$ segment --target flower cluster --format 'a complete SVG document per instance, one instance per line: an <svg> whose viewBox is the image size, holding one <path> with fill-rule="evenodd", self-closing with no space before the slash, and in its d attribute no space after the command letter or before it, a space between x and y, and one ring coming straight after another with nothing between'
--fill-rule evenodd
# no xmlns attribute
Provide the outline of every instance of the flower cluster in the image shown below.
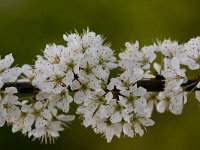
<svg viewBox="0 0 200 150"><path fill-rule="evenodd" d="M4 57L6 58L2 59L0 57L0 88L2 88L5 82L15 82L18 78L21 73L22 72L20 67L11 67L12 63L13 65L14 59L12 55L13 54L10 54L6 56Z"/></svg>
<svg viewBox="0 0 200 150"><path fill-rule="evenodd" d="M1 128L5 123L12 126L12 132L14 133L19 131L28 136L43 141L53 143L55 139L59 136L60 131L63 131L67 124L75 119L75 114L79 115L85 127L91 127L95 133L104 135L109 143L115 135L120 138L122 134L132 138L137 135L143 136L147 126L152 126L156 123L152 120L152 113L155 107L158 113L163 113L169 111L177 116L182 113L183 107L187 100L188 88L191 91L195 90L196 99L200 102L200 37L195 38L184 44L179 44L175 41L167 40L139 48L139 42L131 43L125 43L126 48L123 52L119 53L119 60L115 55L109 44L105 44L103 37L86 29L82 34L75 33L62 35L67 45L60 45L52 44L46 45L43 55L38 55L34 65L33 66L26 64L21 67L11 67L14 60L11 54L0 60L0 98L0 124ZM27 97L20 95L15 87L3 87L8 82L17 82L22 82L31 83L35 90ZM146 80L154 80L164 81L164 87L156 92L150 91L138 83ZM78 106L75 113L70 109L70 103L74 103ZM111 74L112 70L117 68L122 74Z"/></svg>
<svg viewBox="0 0 200 150"><path fill-rule="evenodd" d="M9 124L14 122L18 120L21 114L21 112L20 108L21 104L18 100L18 97L13 94L17 93L17 89L13 87L8 87L10 88L6 88L4 92L1 92L0 97L0 127L1 127L6 123L8 123Z"/></svg>
<svg viewBox="0 0 200 150"><path fill-rule="evenodd" d="M17 93L17 89L13 87L9 87L4 90L5 91L0 91L0 127L2 127L5 123L10 124L19 119L19 117L21 113L20 109L21 105L21 103L22 102L18 101L18 98L15 94ZM21 73L22 72L20 67L11 67L14 61L12 54L6 55L4 59L0 59L0 88L2 88L5 82L15 82L18 78Z"/></svg>

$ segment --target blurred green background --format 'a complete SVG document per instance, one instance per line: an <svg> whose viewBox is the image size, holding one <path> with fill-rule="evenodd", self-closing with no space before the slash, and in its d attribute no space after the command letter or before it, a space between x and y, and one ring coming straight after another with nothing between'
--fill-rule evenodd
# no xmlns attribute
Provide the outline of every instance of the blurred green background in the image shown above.
<svg viewBox="0 0 200 150"><path fill-rule="evenodd" d="M2 56L12 52L16 60L16 64L21 65L25 63L32 63L37 54L41 54L41 50L45 48L45 44L54 43L61 44L65 44L62 38L63 33L73 31L76 29L80 32L87 27L96 32L105 36L107 42L112 42L112 48L118 51L124 48L125 41L132 41L139 40L141 45L150 44L157 39L169 38L178 40L180 43L188 41L191 38L199 35L200 31L200 0L169 0L165 1L159 0L77 0L58 0L54 1L50 0L0 0L0 55ZM154 113L153 118L156 122L155 126L148 128L148 132L142 138L138 137L131 139L122 137L120 140L116 138L109 144L99 135L95 135L91 129L85 129L80 123L78 119L71 124L69 129L66 129L61 135L54 145L49 145L41 144L37 141L33 142L19 133L13 135L9 127L4 127L0 129L0 149L4 150L17 149L24 149L35 150L46 149L50 150L57 149L61 150L70 149L83 149L92 150L111 149L116 150L131 149L173 150L200 150L200 109L197 101L191 96L185 106L183 114L179 116L174 116L169 113L161 114Z"/></svg>

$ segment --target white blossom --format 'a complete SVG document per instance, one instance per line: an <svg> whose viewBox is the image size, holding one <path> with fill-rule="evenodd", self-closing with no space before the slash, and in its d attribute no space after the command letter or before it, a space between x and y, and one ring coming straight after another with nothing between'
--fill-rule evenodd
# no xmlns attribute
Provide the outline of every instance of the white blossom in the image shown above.
<svg viewBox="0 0 200 150"><path fill-rule="evenodd" d="M182 113L184 104L187 102L187 89L193 88L191 91L195 90L195 97L200 102L200 84L199 80L200 58L200 37L194 38L183 44L179 44L175 41L167 40L152 45L139 48L139 42L131 43L125 42L126 49L119 54L119 60L115 55L109 44L104 43L103 37L87 29L81 34L77 33L68 34L64 34L62 38L66 41L66 45L47 44L42 55L38 55L34 65L30 65L26 64L21 67L11 67L14 61L12 54L6 55L0 62L0 128L6 124L12 126L12 133L19 132L23 134L46 143L54 143L56 138L60 137L60 131L63 131L67 124L75 119L75 115L71 115L70 104L74 102L77 106L75 113L81 117L84 128L91 127L96 134L102 134L110 144L114 136L120 138L122 134L132 138L137 135L143 136L147 127L152 126L156 123L151 118L155 106L159 113L163 113L169 111L173 114L178 115ZM30 82L34 88L34 92L27 97L22 95L16 96L18 92L15 87L4 87L5 82ZM164 82L164 91L158 92L146 91L148 90L140 86L140 80L158 80ZM187 81L190 74L195 77L191 79L192 83L188 85ZM116 68L120 70L116 74L110 72ZM162 56L161 60L155 57Z"/></svg>
<svg viewBox="0 0 200 150"><path fill-rule="evenodd" d="M19 119L19 118L21 114L20 105L22 104L18 101L18 97L13 94L17 93L17 89L13 87L9 87L5 89L5 92L1 93L0 98L0 126L2 127L5 123L6 122L11 123Z"/></svg>
<svg viewBox="0 0 200 150"><path fill-rule="evenodd" d="M182 88L178 88L176 89L175 89L167 91L167 90L163 92L160 92L157 98L158 98L159 101L156 106L158 112L162 113L166 111L167 110L168 110L173 113L173 114L178 115L182 113L183 106L187 101L187 92L183 92L183 89Z"/></svg>
<svg viewBox="0 0 200 150"><path fill-rule="evenodd" d="M109 84L108 85L108 89L110 90L114 89L115 85L116 87L116 88L123 91L124 90L130 89L129 88L129 87L136 83L138 81L142 79L143 77L144 71L142 69L136 68L132 70L128 70L121 74L120 77L116 78L113 78L111 79Z"/></svg>
<svg viewBox="0 0 200 150"><path fill-rule="evenodd" d="M4 59L1 59L0 57L0 88L2 88L3 84L6 82L15 82L21 73L22 72L20 67L13 67L11 68L12 63L13 65L14 59L12 55L13 54L8 54L10 55L6 55Z"/></svg>
<svg viewBox="0 0 200 150"><path fill-rule="evenodd" d="M160 50L161 52L166 58L171 59L174 57L178 58L180 62L182 59L182 53L186 52L185 51L184 47L183 45L179 45L178 42L169 40L164 40L163 42L159 44Z"/></svg>
<svg viewBox="0 0 200 150"><path fill-rule="evenodd" d="M18 82L32 82L32 79L33 81L37 73L34 71L36 71L33 67L33 66L26 64L25 63L22 67L22 73L26 76L22 79L18 79Z"/></svg>
<svg viewBox="0 0 200 150"><path fill-rule="evenodd" d="M84 33L80 35L78 34L72 34L64 35L63 37L66 42L67 40L67 48L70 52L74 54L73 57L75 56L75 57L80 55L82 57L77 57L81 59L77 59L80 61L75 61L79 68L78 71L75 71L78 77L94 78L98 78L99 80L104 79L109 77L110 71L108 71L117 67L116 60L116 59L112 50L109 46L110 45L103 44L104 40L103 39L100 35L96 35L96 33L92 32L90 32L88 28ZM75 60L77 60L76 57Z"/></svg>
<svg viewBox="0 0 200 150"><path fill-rule="evenodd" d="M183 64L187 65L191 70L198 70L200 67L200 37L196 37L198 38L194 38L189 41L189 42L184 45L184 46L186 50L182 55L183 59Z"/></svg>
<svg viewBox="0 0 200 150"><path fill-rule="evenodd" d="M146 46L139 50L139 43L137 40L134 44L128 43L130 42L125 43L126 47L126 50L124 52L120 53L119 52L120 61L119 59L119 64L122 68L129 69L136 68L149 69L150 67L150 63L151 63L155 60L156 56L157 55L153 52L157 49L156 45Z"/></svg>
<svg viewBox="0 0 200 150"><path fill-rule="evenodd" d="M187 81L187 76L186 78L185 72L186 70L185 69L181 69L180 66L179 60L175 57L171 58L173 59L164 59L165 64L164 68L165 66L164 70L161 71L161 74L164 78L165 76L165 81L166 83L165 88L168 89L168 85L170 89L171 88L174 86L174 87L178 87L183 83Z"/></svg>
<svg viewBox="0 0 200 150"><path fill-rule="evenodd" d="M28 135L29 137L33 136L33 139L37 139L41 140L41 144L44 140L45 143L47 143L49 139L50 144L51 143L54 143L56 138L60 136L59 133L59 132L64 130L64 128L66 125L66 123L68 123L73 120L74 120L74 116L66 115L60 114L62 115L57 114L57 110L55 113L53 113L55 119L53 120L52 118L47 121L45 125L38 128L32 129L34 130L29 131Z"/></svg>

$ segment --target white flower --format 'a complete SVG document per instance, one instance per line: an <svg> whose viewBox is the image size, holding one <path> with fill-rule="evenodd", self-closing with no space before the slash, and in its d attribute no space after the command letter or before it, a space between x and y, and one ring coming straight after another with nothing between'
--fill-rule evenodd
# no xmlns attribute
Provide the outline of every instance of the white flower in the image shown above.
<svg viewBox="0 0 200 150"><path fill-rule="evenodd" d="M9 82L30 82L38 91L29 97L20 97L20 101L16 95L17 91L16 87L10 87L0 91L0 128L6 123L12 126L12 133L20 131L29 137L47 142L54 143L55 139L60 136L59 134L67 125L67 123L75 119L75 116L66 114L70 111L70 103L75 102L78 106L76 112L81 117L84 128L91 127L95 133L104 135L108 143L112 140L114 136L120 137L122 133L127 136L132 138L137 135L143 136L147 126L153 126L155 122L151 118L152 113L155 105L158 112L161 113L168 111L176 115L181 114L185 103L187 102L187 93L182 86L187 82L186 69L180 68L184 65L189 67L189 70L200 70L200 37L194 38L184 44L180 45L175 41L165 40L161 43L151 45L140 48L138 40L132 44L128 42L125 44L126 48L124 52L119 53L119 60L115 57L114 53L109 44L104 44L104 40L102 36L90 31L88 29L81 34L76 33L63 35L64 40L67 42L67 46L53 44L51 45L46 45L43 55L38 55L34 67L26 64L21 67L10 68L14 61L12 54L7 55L4 59L0 59L0 89L3 89L4 83ZM138 80L152 79L165 81L164 91L158 93L147 93L147 89L138 86ZM187 87L185 86L186 89L194 84L197 84L195 94L196 99L200 102L200 83L197 78L198 83L193 83ZM114 75L110 71L119 66L124 71L119 76L109 77ZM163 58L161 64L153 63L159 51ZM153 65L155 73L151 73ZM23 75L18 78L22 71Z"/></svg>
<svg viewBox="0 0 200 150"><path fill-rule="evenodd" d="M150 67L150 63L151 63L155 60L156 56L157 55L153 52L157 49L156 45L142 47L141 51L139 51L139 43L137 40L134 44L128 43L130 42L125 43L126 47L126 50L123 52L119 54L120 60L119 59L119 64L122 68L129 69L136 68L149 69Z"/></svg>
<svg viewBox="0 0 200 150"><path fill-rule="evenodd" d="M61 110L65 113L69 113L68 112L70 109L70 104L73 100L74 99L70 96L68 91L64 91L66 92L62 92L61 94L53 94L43 93L38 93L42 95L37 95L36 95L36 99L38 99L38 97L37 96L41 96L42 101L43 100L47 98L49 102L48 107L51 108L57 107L57 108Z"/></svg>
<svg viewBox="0 0 200 150"><path fill-rule="evenodd" d="M62 61L61 59L62 51L66 50L65 49L65 47L61 45L57 45L53 44L54 45L46 45L46 47L44 51L44 58L51 64L58 64Z"/></svg>
<svg viewBox="0 0 200 150"><path fill-rule="evenodd" d="M104 45L103 42L104 41L100 35L96 35L96 33L92 32L91 32L87 29L84 33L80 35L78 34L72 34L64 35L63 37L67 42L67 49L70 51L67 53L71 53L73 54L71 59L72 59L76 68L75 74L79 77L94 78L103 79L108 78L108 77L110 73L109 69L110 70L117 67L116 60L116 59L112 50L109 46L110 45ZM78 56L78 61L77 60L76 56ZM80 54L81 57L79 57Z"/></svg>
<svg viewBox="0 0 200 150"><path fill-rule="evenodd" d="M0 60L0 72L5 71L3 70L9 69L13 62L14 62L14 58L13 58L12 54L8 54L10 55L6 55L5 58Z"/></svg>
<svg viewBox="0 0 200 150"><path fill-rule="evenodd" d="M116 135L119 139L121 134L122 129L122 125L118 123L114 123L116 124L112 124L109 126L107 126L105 134L106 138L108 143L110 143L114 135Z"/></svg>
<svg viewBox="0 0 200 150"><path fill-rule="evenodd" d="M156 106L158 112L162 113L166 111L167 110L168 110L173 113L173 114L178 115L182 113L183 106L187 101L187 92L183 92L183 89L182 88L179 88L169 91L160 92L157 98L158 98L159 101Z"/></svg>
<svg viewBox="0 0 200 150"><path fill-rule="evenodd" d="M123 133L129 137L133 138L135 134L140 134L138 135L143 136L144 132L144 128L149 126L153 126L154 125L154 121L150 119L145 117L143 119L143 117L138 115L137 117L138 118L134 120L133 123L125 123L123 126Z"/></svg>
<svg viewBox="0 0 200 150"><path fill-rule="evenodd" d="M189 42L184 45L184 46L186 50L183 54L182 56L183 58L183 64L187 65L191 70L196 70L200 68L200 37L196 37L198 38L194 38L189 41Z"/></svg>
<svg viewBox="0 0 200 150"><path fill-rule="evenodd" d="M7 82L15 82L21 73L22 72L21 69L22 68L16 67L11 68L12 63L14 62L14 58L13 58L12 54L10 54L6 56L5 57L4 59L0 59L0 88L2 88L4 83Z"/></svg>
<svg viewBox="0 0 200 150"><path fill-rule="evenodd" d="M129 88L125 90L120 88L119 95L120 93L119 98L117 105L119 107L116 107L117 109L114 114L116 123L117 122L120 123L121 121L124 122L123 129L123 133L128 136L133 138L134 134L139 134L141 137L144 133L143 127L150 126L154 125L154 121L149 118L150 116L146 112L147 106L147 102L146 97L145 99L147 92L145 88L139 87L138 89L137 84L133 85L135 86L129 86ZM112 119L111 122L113 122Z"/></svg>
<svg viewBox="0 0 200 150"><path fill-rule="evenodd" d="M29 128L24 125L24 116L22 115L18 118L20 119L18 119L14 121L13 120L12 128L12 132L15 133L19 131L23 132L22 133L22 134L26 134L29 130L30 132L30 128Z"/></svg>
<svg viewBox="0 0 200 150"><path fill-rule="evenodd" d="M53 140L59 136L59 133L57 132L64 130L64 128L62 127L66 126L65 122L66 123L70 121L74 120L74 116L70 115L60 114L58 114L58 109L53 107L47 108L45 108L49 106L47 104L44 100L43 103L40 99L40 101L37 101L34 105L30 106L26 104L25 103L22 107L22 111L23 115L20 119L21 119L21 122L18 122L19 128L16 123L14 125L16 126L13 126L13 132L15 132L21 130L22 130L22 133L28 133L29 138L30 137L33 136L34 139L40 139L42 143L44 140L46 144L48 139L50 142L51 143L55 141Z"/></svg>
<svg viewBox="0 0 200 150"><path fill-rule="evenodd" d="M93 91L90 94L90 100L89 100L78 107L77 112L79 114L83 116L83 125L86 127L90 126L94 129L95 133L99 133L104 134L107 140L109 143L115 134L119 138L122 130L121 120L122 122L122 115L119 109L120 107L117 102L117 100L113 98L113 94L110 92L106 93L104 90L100 89L99 90ZM86 99L82 100L85 101L85 100Z"/></svg>
<svg viewBox="0 0 200 150"><path fill-rule="evenodd" d="M108 143L110 143L114 135L115 135L119 138L120 138L122 130L122 124L120 123L110 123L108 119L103 119L95 118L96 122L95 126L93 126L93 128L95 132L95 133L99 134L103 134L105 137Z"/></svg>
<svg viewBox="0 0 200 150"><path fill-rule="evenodd" d="M65 73L59 70L57 69L59 68L55 68L47 73L43 74L43 76L42 76L39 74L36 75L36 80L35 78L34 82L37 86L40 89L44 92L51 93L51 92L57 94L61 93L64 90L69 86L72 84L72 80L74 79L74 76L72 72L69 72Z"/></svg>
<svg viewBox="0 0 200 150"><path fill-rule="evenodd" d="M44 126L40 128L36 128L29 132L28 135L29 137L33 136L33 139L37 139L41 140L41 144L44 141L46 144L48 141L48 139L50 143L54 143L56 138L60 136L59 133L59 132L64 130L64 125L65 127L67 122L68 123L70 121L74 120L74 116L61 115L53 114L56 116L54 116L56 120L55 121L51 120L48 121L45 126Z"/></svg>
<svg viewBox="0 0 200 150"><path fill-rule="evenodd" d="M59 94L60 93L71 85L72 81L74 78L74 68L71 68L71 71L67 71L70 69L69 68L65 66L67 62L65 60L69 58L62 57L65 51L69 51L63 46L59 45L52 44L54 45L47 45L44 51L44 56L39 56L38 55L37 60L35 63L35 69L34 71L30 71L30 67L26 66L24 68L25 74L28 76L34 77L32 84L36 86L44 92Z"/></svg>
<svg viewBox="0 0 200 150"><path fill-rule="evenodd" d="M64 113L68 113L69 109L69 105L73 100L73 98L69 95L68 94L68 90L66 89L61 93L57 94L44 92L40 91L32 100L34 100L30 102L24 99L21 109L21 113L22 112L18 120L13 121L13 125L12 130L13 132L22 131L23 134L28 134L29 137L33 136L33 139L40 139L42 143L44 140L47 144L48 139L49 140L51 144L58 136L59 138L59 132L64 130L64 126L65 127L67 122L74 120L75 117L73 115L59 114L58 115L58 111L60 113L59 109L63 111Z"/></svg>
<svg viewBox="0 0 200 150"><path fill-rule="evenodd" d="M74 80L71 87L72 90L79 90L75 93L74 98L75 103L79 104L83 103L81 102L87 103L88 101L91 97L91 91L95 91L96 90L101 89L101 85L99 81L100 80L96 80L84 78L79 78L78 80Z"/></svg>
<svg viewBox="0 0 200 150"><path fill-rule="evenodd" d="M142 117L138 119L138 123L137 121L134 125L135 132L141 136L143 136L144 132L143 127L153 126L155 122L152 120L148 118L143 117L145 118Z"/></svg>
<svg viewBox="0 0 200 150"><path fill-rule="evenodd" d="M166 83L165 88L168 89L168 85L171 89L173 87L171 86L177 87L181 85L183 83L187 81L187 76L186 78L185 71L187 70L183 69L180 69L180 65L179 60L175 57L171 58L173 59L164 59L165 65L165 66L164 70L161 71L161 75L165 77L165 81Z"/></svg>
<svg viewBox="0 0 200 150"><path fill-rule="evenodd" d="M165 40L160 44L159 43L161 53L167 58L172 59L173 57L177 57L179 60L180 61L182 60L181 56L183 52L185 52L184 46L183 45L179 45L178 42L175 41Z"/></svg>
<svg viewBox="0 0 200 150"><path fill-rule="evenodd" d="M4 93L1 94L0 99L0 126L3 126L5 122L12 123L12 122L17 120L17 118L18 120L21 114L21 111L19 107L20 107L21 103L18 101L18 97L14 95L13 94L17 93L17 89L13 87L8 87L10 88L6 88Z"/></svg>
<svg viewBox="0 0 200 150"><path fill-rule="evenodd" d="M85 58L81 59L80 63L80 67L81 69L78 75L79 77L94 78L99 78L99 79L103 78L103 79L108 77L108 75L109 75L107 71L103 69L103 68L100 64L99 66L99 62L98 58L94 57L83 57Z"/></svg>
<svg viewBox="0 0 200 150"><path fill-rule="evenodd" d="M154 105L158 104L157 103L157 93L153 92L149 92L145 95L147 96L145 97L148 101L147 100L147 105L145 109L144 108L144 112L148 113L147 114L147 116L145 117L150 118L151 117L154 109Z"/></svg>
<svg viewBox="0 0 200 150"><path fill-rule="evenodd" d="M61 57L60 59L62 60L61 63L60 68L68 72L72 72L76 74L80 73L79 72L80 66L78 65L82 64L80 62L81 60L84 56L84 54L80 53L76 53L69 48L67 47L63 52L62 50Z"/></svg>
<svg viewBox="0 0 200 150"><path fill-rule="evenodd" d="M133 138L134 136L134 131L132 127L132 124L130 123L125 123L123 126L123 133L129 137Z"/></svg>
<svg viewBox="0 0 200 150"><path fill-rule="evenodd" d="M51 112L47 109L45 109L43 103L39 101L34 104L33 108L29 107L31 106L26 106L26 108L22 107L22 110L25 114L26 112L26 117L24 119L24 124L26 127L31 129L31 128L35 122L35 128L41 128L45 126L47 122L48 119L49 121L52 117L52 116Z"/></svg>
<svg viewBox="0 0 200 150"><path fill-rule="evenodd" d="M130 88L130 86L131 86L138 81L143 78L144 71L142 69L136 68L132 70L128 70L124 72L124 73L120 75L121 76L117 78L113 78L109 81L111 82L109 83L107 88L110 90L114 89L115 86L118 89L124 91L122 90L126 90Z"/></svg>
<svg viewBox="0 0 200 150"><path fill-rule="evenodd" d="M158 75L161 75L161 65L157 63L154 63L153 66L155 70Z"/></svg>
<svg viewBox="0 0 200 150"><path fill-rule="evenodd" d="M32 82L32 79L33 81L36 75L36 72L35 71L37 70L33 69L33 67L27 64L24 64L22 67L22 72L25 76L26 77L22 79L18 79L18 82Z"/></svg>
<svg viewBox="0 0 200 150"><path fill-rule="evenodd" d="M93 51L94 48L101 48L102 44L103 44L103 40L100 35L96 35L96 33L88 31L90 30L88 29L81 35L80 35L77 33L65 35L63 35L64 40L67 41L67 47L71 50L77 53L82 53L86 52L87 53Z"/></svg>
<svg viewBox="0 0 200 150"><path fill-rule="evenodd" d="M107 70L110 70L115 68L119 65L116 64L116 56L115 58L113 50L109 47L107 46L105 46L100 50L95 51L97 52L97 53L95 57L98 57L99 61L99 63L102 67L103 68Z"/></svg>
<svg viewBox="0 0 200 150"><path fill-rule="evenodd" d="M77 112L78 114L82 114L85 118L86 119L90 118L94 116L94 114L101 118L108 118L110 113L107 112L109 108L111 109L108 111L112 111L111 107L107 106L106 104L111 102L109 101L112 101L113 97L112 93L107 93L103 90L100 89L90 93L89 98L90 99L83 99L84 103L83 105L78 107Z"/></svg>

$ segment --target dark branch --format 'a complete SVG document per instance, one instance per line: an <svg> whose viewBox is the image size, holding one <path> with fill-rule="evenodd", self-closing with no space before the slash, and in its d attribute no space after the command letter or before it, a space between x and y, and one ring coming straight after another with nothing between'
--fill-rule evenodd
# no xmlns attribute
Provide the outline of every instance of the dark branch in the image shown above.
<svg viewBox="0 0 200 150"><path fill-rule="evenodd" d="M19 93L30 93L37 92L40 90L38 89L33 86L32 86L30 82L6 82L8 83L4 83L3 88L2 86L1 90L5 90L5 88L10 87L16 87Z"/></svg>
<svg viewBox="0 0 200 150"><path fill-rule="evenodd" d="M162 91L164 90L164 86L165 84L164 80L160 79L153 79L149 80L142 80L137 82L138 87L140 86L145 88L148 90L146 91L153 92L157 92ZM19 93L30 93L37 92L40 90L38 89L33 86L32 86L30 82L7 82L9 83L5 83L1 90L3 90L7 87L15 87L17 88ZM183 86L187 86L193 84L193 85L188 87L187 89L186 87L186 91L191 91L192 89L197 90L199 91L200 89L196 88L195 88L197 84L197 80L188 80L188 82L181 85Z"/></svg>

